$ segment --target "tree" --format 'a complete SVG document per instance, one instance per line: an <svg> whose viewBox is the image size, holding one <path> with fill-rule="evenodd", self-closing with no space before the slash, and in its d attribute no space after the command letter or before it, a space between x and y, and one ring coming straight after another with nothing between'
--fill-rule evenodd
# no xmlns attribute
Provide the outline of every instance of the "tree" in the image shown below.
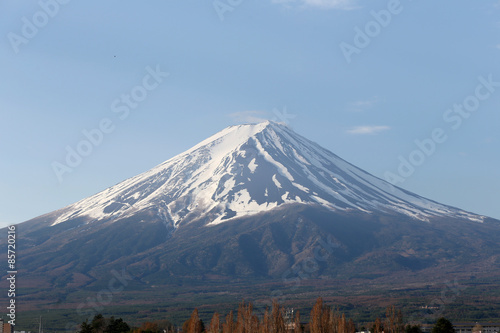
<svg viewBox="0 0 500 333"><path fill-rule="evenodd" d="M204 326L203 322L199 317L197 308L195 308L189 319L183 324L183 328L182 328L184 333L202 333L204 330Z"/></svg>
<svg viewBox="0 0 500 333"><path fill-rule="evenodd" d="M300 312L298 311L296 311L296 313L294 321L294 333L302 333L303 331L300 320Z"/></svg>
<svg viewBox="0 0 500 333"><path fill-rule="evenodd" d="M230 311L228 315L227 314L225 322L223 325L223 333L233 333L234 329L234 318L233 311Z"/></svg>
<svg viewBox="0 0 500 333"><path fill-rule="evenodd" d="M102 314L96 314L91 322L92 332L97 333L102 333L106 327L106 321Z"/></svg>
<svg viewBox="0 0 500 333"><path fill-rule="evenodd" d="M253 315L251 321L250 332L259 332L260 326L260 322L259 318L255 315Z"/></svg>
<svg viewBox="0 0 500 333"><path fill-rule="evenodd" d="M403 317L402 314L401 310L397 310L393 304L392 306L388 306L386 309L386 321L385 326L386 330L390 333L403 333L404 329Z"/></svg>
<svg viewBox="0 0 500 333"><path fill-rule="evenodd" d="M251 302L246 306L243 300L239 305L237 316L237 321L234 330L237 333L249 333L258 332L260 324L260 322L257 316L253 315L253 306Z"/></svg>
<svg viewBox="0 0 500 333"><path fill-rule="evenodd" d="M183 333L187 333L189 329L190 321L189 319L187 320L183 323L182 330Z"/></svg>
<svg viewBox="0 0 500 333"><path fill-rule="evenodd" d="M373 325L371 332L374 333L380 333L385 330L383 328L381 319L377 317Z"/></svg>
<svg viewBox="0 0 500 333"><path fill-rule="evenodd" d="M269 310L268 308L265 309L263 321L260 326L260 333L271 333L271 326Z"/></svg>
<svg viewBox="0 0 500 333"><path fill-rule="evenodd" d="M235 332L240 333L252 333L252 326L254 325L253 306L250 302L247 306L243 300L239 305L237 316L237 320Z"/></svg>
<svg viewBox="0 0 500 333"><path fill-rule="evenodd" d="M326 310L326 306L323 303L323 301L321 297L319 297L316 302L311 311L310 320L310 332L313 333L324 333L323 329L324 321L323 317L324 313L324 310Z"/></svg>
<svg viewBox="0 0 500 333"><path fill-rule="evenodd" d="M355 333L356 327L352 319L347 319L344 313L340 313L337 309L331 309L328 305L324 304L322 298L318 298L311 312L309 328L311 333Z"/></svg>
<svg viewBox="0 0 500 333"><path fill-rule="evenodd" d="M173 324L168 320L164 319L162 320L158 320L154 322L158 327L158 329L160 332L165 331L168 333L173 332L177 332L177 331L174 324Z"/></svg>
<svg viewBox="0 0 500 333"><path fill-rule="evenodd" d="M82 322L82 324L80 326L81 328L79 332L82 333L92 333L92 329L91 325L88 324L88 320L84 321L86 322Z"/></svg>
<svg viewBox="0 0 500 333"><path fill-rule="evenodd" d="M128 324L124 322L122 318L115 319L114 317L106 318L103 317L101 313L94 316L94 317L91 323L89 325L88 321L83 322L81 325L80 333L118 333L129 332L130 328Z"/></svg>
<svg viewBox="0 0 500 333"><path fill-rule="evenodd" d="M356 326L353 320L351 319L349 319L347 325L347 333L355 333L356 331Z"/></svg>
<svg viewBox="0 0 500 333"><path fill-rule="evenodd" d="M155 333L159 331L158 325L156 323L150 322L146 322L142 324L141 327L135 330L134 329L134 333Z"/></svg>
<svg viewBox="0 0 500 333"><path fill-rule="evenodd" d="M276 333L285 333L286 331L282 310L277 301L273 300L272 310L271 317L271 331L269 332Z"/></svg>
<svg viewBox="0 0 500 333"><path fill-rule="evenodd" d="M208 333L219 333L220 329L220 321L219 314L216 312L215 312L211 320L209 328Z"/></svg>
<svg viewBox="0 0 500 333"><path fill-rule="evenodd" d="M407 325L405 329L405 333L422 333L421 327L417 325Z"/></svg>
<svg viewBox="0 0 500 333"><path fill-rule="evenodd" d="M108 323L106 328L104 329L104 333L117 333L126 332L130 331L130 328L128 324L124 322L122 318L115 319L114 317L111 317Z"/></svg>
<svg viewBox="0 0 500 333"><path fill-rule="evenodd" d="M478 323L473 327L472 332L473 333L482 333L483 329L482 325L481 325Z"/></svg>
<svg viewBox="0 0 500 333"><path fill-rule="evenodd" d="M433 327L432 332L433 333L455 333L455 330L451 322L445 318L444 317L440 317L442 318L439 318Z"/></svg>

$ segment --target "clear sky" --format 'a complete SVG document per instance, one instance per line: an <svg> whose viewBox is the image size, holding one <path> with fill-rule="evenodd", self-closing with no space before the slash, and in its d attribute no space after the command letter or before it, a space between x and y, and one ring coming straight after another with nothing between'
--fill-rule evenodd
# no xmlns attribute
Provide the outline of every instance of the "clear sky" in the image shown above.
<svg viewBox="0 0 500 333"><path fill-rule="evenodd" d="M427 198L500 219L500 2L496 0L397 1L305 0L168 0L133 1L129 0L86 1L54 0L26 1L2 0L0 10L0 226L21 222L80 200L161 163L229 125L268 118L287 122L294 130L371 173Z"/></svg>

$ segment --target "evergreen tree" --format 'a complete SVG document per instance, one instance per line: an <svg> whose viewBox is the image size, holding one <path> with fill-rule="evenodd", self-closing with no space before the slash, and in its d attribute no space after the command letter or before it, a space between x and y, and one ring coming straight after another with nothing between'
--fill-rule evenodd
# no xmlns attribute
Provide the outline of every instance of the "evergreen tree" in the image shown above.
<svg viewBox="0 0 500 333"><path fill-rule="evenodd" d="M102 333L106 327L106 323L105 319L102 314L96 314L91 322L92 332L97 333Z"/></svg>
<svg viewBox="0 0 500 333"><path fill-rule="evenodd" d="M82 333L92 333L92 327L89 323L88 325L88 321L87 320L81 324L81 328L79 332Z"/></svg>
<svg viewBox="0 0 500 333"><path fill-rule="evenodd" d="M405 333L422 333L420 326L416 325L407 325L405 329Z"/></svg>
<svg viewBox="0 0 500 333"><path fill-rule="evenodd" d="M432 332L433 333L455 333L455 330L451 322L445 318L444 317L440 317L442 318L439 318L433 327Z"/></svg>
<svg viewBox="0 0 500 333"><path fill-rule="evenodd" d="M126 332L130 331L130 328L128 324L124 322L122 318L115 319L114 317L111 317L108 323L106 328L104 329L104 333L117 333Z"/></svg>
<svg viewBox="0 0 500 333"><path fill-rule="evenodd" d="M91 323L89 325L88 321L83 322L81 325L80 333L120 333L129 332L130 328L128 324L124 322L122 318L116 319L112 317L108 319L104 318L102 314L98 314L94 316L94 317Z"/></svg>

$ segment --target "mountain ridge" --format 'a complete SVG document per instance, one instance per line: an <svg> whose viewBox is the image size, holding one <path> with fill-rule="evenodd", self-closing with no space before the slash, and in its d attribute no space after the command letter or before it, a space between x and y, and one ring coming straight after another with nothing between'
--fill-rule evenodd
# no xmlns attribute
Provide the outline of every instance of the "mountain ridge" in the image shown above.
<svg viewBox="0 0 500 333"><path fill-rule="evenodd" d="M145 209L153 210L175 229L182 223L208 214L214 217L211 224L226 222L236 217L247 216L288 203L319 204L332 210L358 210L370 213L378 211L400 213L422 221L439 216L453 216L480 222L484 221L484 216L471 213L430 200L401 189L356 167L315 143L295 133L286 125L268 121L261 123L230 126L206 139L186 151L175 156L145 172L121 182L98 193L54 212L59 215L55 218L49 213L53 225L77 218L84 218L89 221L112 220L128 216Z"/></svg>

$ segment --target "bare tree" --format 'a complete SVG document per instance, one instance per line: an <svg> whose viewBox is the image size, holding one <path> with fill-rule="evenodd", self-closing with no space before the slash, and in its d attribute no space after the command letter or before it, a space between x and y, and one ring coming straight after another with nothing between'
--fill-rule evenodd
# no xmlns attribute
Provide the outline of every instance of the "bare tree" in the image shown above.
<svg viewBox="0 0 500 333"><path fill-rule="evenodd" d="M403 318L401 310L397 310L395 306L391 305L386 308L386 319L384 327L386 333L403 333L404 331L404 327Z"/></svg>

